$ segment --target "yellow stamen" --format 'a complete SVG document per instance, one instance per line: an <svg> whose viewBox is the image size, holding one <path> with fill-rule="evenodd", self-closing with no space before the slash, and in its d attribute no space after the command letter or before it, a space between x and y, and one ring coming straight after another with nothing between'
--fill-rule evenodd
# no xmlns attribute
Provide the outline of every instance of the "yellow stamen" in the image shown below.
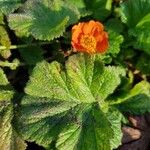
<svg viewBox="0 0 150 150"><path fill-rule="evenodd" d="M83 35L81 38L80 42L83 47L88 50L89 53L91 53L95 52L96 48L96 40L93 36L89 35Z"/></svg>

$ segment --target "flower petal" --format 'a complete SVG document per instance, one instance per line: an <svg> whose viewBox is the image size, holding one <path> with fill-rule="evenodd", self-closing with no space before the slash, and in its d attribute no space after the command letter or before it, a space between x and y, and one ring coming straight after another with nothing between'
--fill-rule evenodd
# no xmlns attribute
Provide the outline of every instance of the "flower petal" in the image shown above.
<svg viewBox="0 0 150 150"><path fill-rule="evenodd" d="M91 34L91 33L93 29L96 24L96 22L92 20L91 21L84 24L83 29L83 33L86 34Z"/></svg>
<svg viewBox="0 0 150 150"><path fill-rule="evenodd" d="M74 26L72 29L72 41L76 42L77 44L78 40L78 36L81 34L82 34L83 23L79 23L79 24Z"/></svg>
<svg viewBox="0 0 150 150"><path fill-rule="evenodd" d="M109 44L108 41L107 33L105 33L105 34L102 41L97 43L97 47L95 48L97 48L97 52L104 53L107 49Z"/></svg>

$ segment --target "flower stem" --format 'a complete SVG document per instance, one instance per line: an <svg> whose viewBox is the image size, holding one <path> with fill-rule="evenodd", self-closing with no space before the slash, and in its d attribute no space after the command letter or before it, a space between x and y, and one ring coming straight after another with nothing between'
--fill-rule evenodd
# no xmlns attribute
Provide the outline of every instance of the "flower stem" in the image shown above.
<svg viewBox="0 0 150 150"><path fill-rule="evenodd" d="M40 45L49 44L51 42L40 42L38 43L25 44L17 45L11 45L9 48L10 49L12 49L25 48L31 46L35 46ZM3 46L0 46L0 50L3 50L8 49L7 47Z"/></svg>

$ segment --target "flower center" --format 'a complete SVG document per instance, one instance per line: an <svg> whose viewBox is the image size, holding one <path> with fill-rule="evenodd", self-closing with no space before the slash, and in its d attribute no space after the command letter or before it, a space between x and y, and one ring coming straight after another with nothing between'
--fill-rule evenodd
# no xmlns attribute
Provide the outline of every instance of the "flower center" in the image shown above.
<svg viewBox="0 0 150 150"><path fill-rule="evenodd" d="M87 49L90 53L95 52L96 46L96 41L94 37L90 35L83 35L81 38L80 42L83 47Z"/></svg>

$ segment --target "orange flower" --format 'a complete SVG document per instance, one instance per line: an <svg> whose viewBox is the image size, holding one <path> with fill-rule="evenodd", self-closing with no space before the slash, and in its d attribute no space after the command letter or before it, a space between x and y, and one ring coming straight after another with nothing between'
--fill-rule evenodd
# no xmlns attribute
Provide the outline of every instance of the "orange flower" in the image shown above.
<svg viewBox="0 0 150 150"><path fill-rule="evenodd" d="M78 25L74 25L72 29L72 41L71 43L73 47L75 52L86 52L91 54L92 53L103 53L107 50L108 46L108 35L104 30L104 26L99 22L91 20L92 21L80 23Z"/></svg>

